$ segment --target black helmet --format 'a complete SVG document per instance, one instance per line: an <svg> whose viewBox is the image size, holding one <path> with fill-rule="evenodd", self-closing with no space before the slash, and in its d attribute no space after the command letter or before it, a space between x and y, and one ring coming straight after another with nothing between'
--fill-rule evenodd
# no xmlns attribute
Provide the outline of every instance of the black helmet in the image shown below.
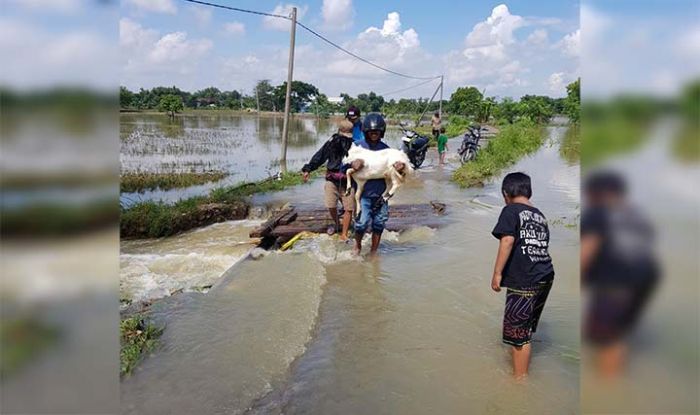
<svg viewBox="0 0 700 415"><path fill-rule="evenodd" d="M351 105L346 112L346 116L347 118L355 116L359 118L361 114L359 108L355 107L357 106Z"/></svg>
<svg viewBox="0 0 700 415"><path fill-rule="evenodd" d="M362 130L366 137L366 133L371 130L378 130L381 132L380 137L383 138L386 130L386 123L384 119L381 114L377 113L370 113L365 116L362 125Z"/></svg>

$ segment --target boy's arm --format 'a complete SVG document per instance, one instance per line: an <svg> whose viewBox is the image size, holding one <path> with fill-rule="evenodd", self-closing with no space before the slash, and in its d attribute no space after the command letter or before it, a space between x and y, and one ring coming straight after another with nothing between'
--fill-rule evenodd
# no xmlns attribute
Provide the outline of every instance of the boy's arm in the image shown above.
<svg viewBox="0 0 700 415"><path fill-rule="evenodd" d="M502 272L511 253L515 239L513 236L505 235L500 238L498 251L494 267L493 278L492 276L491 287L494 291L499 292L501 291L500 285L502 278Z"/></svg>

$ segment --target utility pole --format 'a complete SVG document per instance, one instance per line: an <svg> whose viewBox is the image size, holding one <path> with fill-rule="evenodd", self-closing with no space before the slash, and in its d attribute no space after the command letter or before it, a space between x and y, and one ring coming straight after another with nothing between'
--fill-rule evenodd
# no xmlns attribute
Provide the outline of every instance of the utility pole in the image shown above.
<svg viewBox="0 0 700 415"><path fill-rule="evenodd" d="M255 88L256 98L256 104L257 112L259 115L260 111L259 99L258 88L259 90L258 85L257 83Z"/></svg>
<svg viewBox="0 0 700 415"><path fill-rule="evenodd" d="M282 148L282 153L280 163L281 173L287 173L287 166L286 161L289 126L292 81L293 77L294 52L295 44L295 35L297 12L297 7L292 7L291 20L290 45L288 68L288 75L286 93L285 110L283 127Z"/></svg>
<svg viewBox="0 0 700 415"><path fill-rule="evenodd" d="M439 116L442 121L442 109L443 95L444 79L444 75L441 75L440 80L441 78L440 87L440 92L439 111Z"/></svg>

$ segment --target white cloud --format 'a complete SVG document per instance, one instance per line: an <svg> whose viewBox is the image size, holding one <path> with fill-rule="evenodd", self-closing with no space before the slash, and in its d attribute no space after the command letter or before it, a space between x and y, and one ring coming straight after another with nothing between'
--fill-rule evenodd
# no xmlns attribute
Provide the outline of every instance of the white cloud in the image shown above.
<svg viewBox="0 0 700 415"><path fill-rule="evenodd" d="M401 28L400 15L398 12L390 12L387 16L381 29L374 27L370 27L363 32L360 37L370 37L378 33L385 39L391 39L403 50L420 47L420 44L417 32L412 27L402 33L400 30Z"/></svg>
<svg viewBox="0 0 700 415"><path fill-rule="evenodd" d="M324 20L324 24L326 28L338 30L345 30L352 26L354 14L355 14L352 3L352 0L323 0L322 11L322 16Z"/></svg>
<svg viewBox="0 0 700 415"><path fill-rule="evenodd" d="M302 20L308 9L308 5L300 6L293 4L279 4L269 13L284 16L290 16L293 7L297 7L297 20ZM265 16L263 19L263 24L265 28L274 30L287 31L291 28L291 24L289 20L270 16Z"/></svg>
<svg viewBox="0 0 700 415"><path fill-rule="evenodd" d="M504 3L493 8L491 15L485 21L477 23L465 39L466 48L463 52L466 57L474 59L481 57L496 60L506 60L505 48L509 45L515 42L513 32L524 25L524 19L520 16L510 14L508 8Z"/></svg>
<svg viewBox="0 0 700 415"><path fill-rule="evenodd" d="M675 50L678 55L682 57L697 61L700 56L700 25L689 29L678 37L678 39L675 45Z"/></svg>
<svg viewBox="0 0 700 415"><path fill-rule="evenodd" d="M543 29L537 29L528 36L527 41L529 43L536 46L542 46L548 44L548 34L547 30Z"/></svg>
<svg viewBox="0 0 700 415"><path fill-rule="evenodd" d="M211 8L200 6L191 6L190 10L191 10L193 15L195 19L198 23L203 26L208 24L211 20L213 14Z"/></svg>
<svg viewBox="0 0 700 415"><path fill-rule="evenodd" d="M136 49L140 49L154 42L157 38L157 31L150 29L146 29L136 22L127 18L121 18L119 24L119 43L121 47L131 49L131 53Z"/></svg>
<svg viewBox="0 0 700 415"><path fill-rule="evenodd" d="M580 55L581 41L581 30L579 29L567 35L557 44L557 47L561 48L564 54L571 57L577 57Z"/></svg>
<svg viewBox="0 0 700 415"><path fill-rule="evenodd" d="M562 72L556 72L558 73L553 73L549 76L548 80L548 84L550 91L559 94L561 94L565 87L565 74Z"/></svg>
<svg viewBox="0 0 700 415"><path fill-rule="evenodd" d="M229 22L224 25L224 29L225 33L238 36L239 35L244 35L246 30L245 31L245 26L243 23L237 22Z"/></svg>
<svg viewBox="0 0 700 415"><path fill-rule="evenodd" d="M84 29L68 29L59 32L47 30L41 25L18 19L0 17L0 54L3 58L2 71L0 71L0 83L20 88L43 88L52 86L69 84L100 88L114 88L118 63L114 61L116 55L113 43L104 34Z"/></svg>
<svg viewBox="0 0 700 415"><path fill-rule="evenodd" d="M208 57L213 45L212 41L206 38L190 39L186 32L176 32L161 34L155 30L143 27L138 23L123 17L120 21L120 44L122 64L122 84L133 88L163 85L176 85L186 89L203 80L199 77L206 78L205 84L212 82L209 76L202 75L211 65ZM193 73L201 74L195 78Z"/></svg>
<svg viewBox="0 0 700 415"><path fill-rule="evenodd" d="M399 12L390 12L380 28L372 26L359 33L358 37L344 45L349 50L379 65L396 71L413 74L420 73L426 71L434 72L434 69L421 68L422 64L426 62L426 54L420 47L420 42L418 34L412 27L402 32ZM376 76L380 74L379 70L344 54L336 53L335 57L328 60L326 71L328 75L359 77L365 77Z"/></svg>
<svg viewBox="0 0 700 415"><path fill-rule="evenodd" d="M149 59L155 63L177 62L186 59L196 59L210 50L213 44L209 39L192 40L188 40L186 32L173 32L165 35L158 40L149 54Z"/></svg>
<svg viewBox="0 0 700 415"><path fill-rule="evenodd" d="M124 0L126 3L130 4L139 10L149 12L163 13L174 14L177 12L177 8L172 0Z"/></svg>

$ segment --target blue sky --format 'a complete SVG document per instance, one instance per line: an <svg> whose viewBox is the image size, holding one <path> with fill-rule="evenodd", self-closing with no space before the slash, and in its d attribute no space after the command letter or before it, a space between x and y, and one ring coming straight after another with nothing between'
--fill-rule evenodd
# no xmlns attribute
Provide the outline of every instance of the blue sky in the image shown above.
<svg viewBox="0 0 700 415"><path fill-rule="evenodd" d="M563 96L565 84L582 75L584 94L608 94L626 90L666 94L700 73L700 5L694 0L642 1L633 0L531 1L413 1L375 2L368 0L320 0L300 1L210 0L223 4L269 12L294 3L300 10L300 20L353 52L399 72L418 75L445 75L447 96L459 86L473 85L496 97L517 97L528 93ZM57 84L78 84L113 89L118 83L133 89L172 84L190 91L210 86L251 92L256 80L268 79L277 84L286 79L288 43L288 22L277 29L258 16L196 6L181 0L2 0L3 10L0 20L0 52L4 58L0 82L17 87L38 87ZM345 91L353 95L372 90L379 93L396 90L419 83L381 72L353 59L299 30L295 63L295 79L313 83L331 97ZM386 98L430 96L436 86L431 84Z"/></svg>
<svg viewBox="0 0 700 415"><path fill-rule="evenodd" d="M528 93L562 96L564 85L578 76L578 1L518 2L505 3L481 1L459 2L445 1L419 2L374 2L367 0L313 0L294 3L299 11L299 20L355 53L392 70L419 76L445 75L447 97L458 86L474 85L491 95L516 97ZM286 79L286 60L289 38L287 21L269 22L258 16L195 5L176 0L122 0L120 10L122 84L133 89L171 84L190 91L212 85L225 89L251 91L256 80L266 78L277 84ZM329 96L338 96L342 91L354 95L372 90L379 93L392 91L413 85L420 82L384 73L341 53L302 30L297 30L297 44L294 79L313 83ZM286 15L289 4L272 1L231 1L219 0L219 4ZM391 97L430 96L436 85L429 84Z"/></svg>

